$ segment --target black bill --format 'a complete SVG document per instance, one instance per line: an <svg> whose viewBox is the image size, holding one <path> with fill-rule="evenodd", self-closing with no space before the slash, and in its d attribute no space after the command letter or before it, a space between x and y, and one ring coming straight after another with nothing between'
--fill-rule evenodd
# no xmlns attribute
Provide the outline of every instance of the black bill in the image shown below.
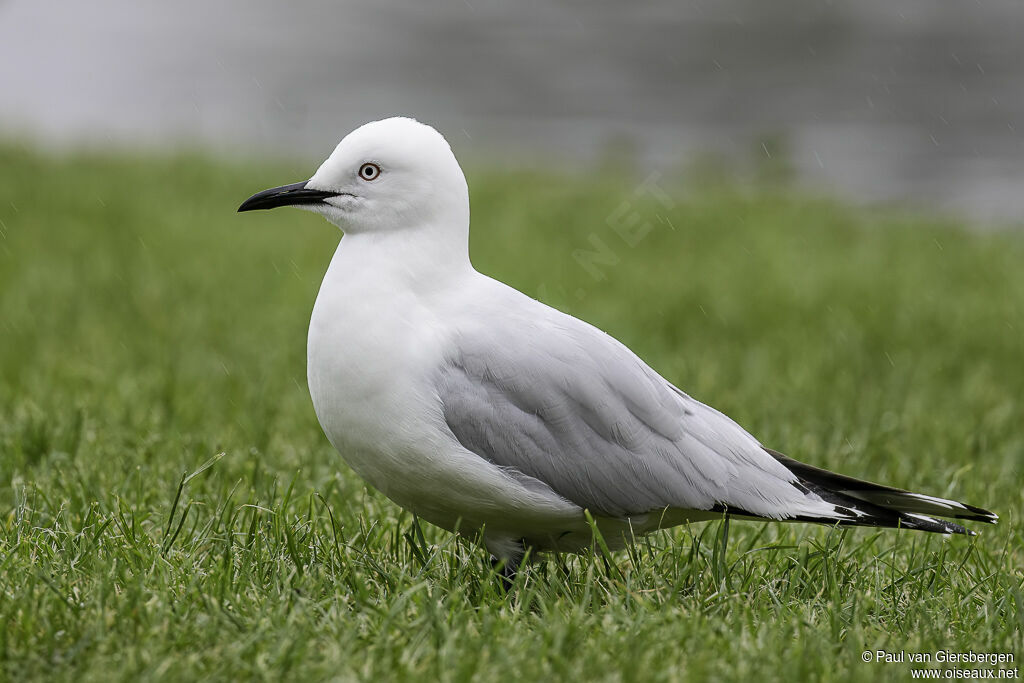
<svg viewBox="0 0 1024 683"><path fill-rule="evenodd" d="M337 196L338 193L307 188L307 181L269 189L255 194L243 202L238 208L238 212L269 209L285 206L320 203L326 198Z"/></svg>

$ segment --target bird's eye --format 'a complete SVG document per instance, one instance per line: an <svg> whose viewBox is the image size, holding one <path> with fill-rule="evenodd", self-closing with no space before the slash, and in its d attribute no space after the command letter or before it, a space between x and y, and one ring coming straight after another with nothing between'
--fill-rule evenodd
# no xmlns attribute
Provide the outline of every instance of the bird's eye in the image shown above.
<svg viewBox="0 0 1024 683"><path fill-rule="evenodd" d="M359 172L360 177L364 180L370 181L376 179L380 174L381 170L379 166L373 163L365 163L360 167Z"/></svg>

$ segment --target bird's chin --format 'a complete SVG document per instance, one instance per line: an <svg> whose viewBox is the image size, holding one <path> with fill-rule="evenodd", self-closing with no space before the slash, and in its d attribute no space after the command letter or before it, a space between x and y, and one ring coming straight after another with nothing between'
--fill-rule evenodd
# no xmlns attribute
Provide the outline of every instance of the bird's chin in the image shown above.
<svg viewBox="0 0 1024 683"><path fill-rule="evenodd" d="M328 221L343 231L348 232L352 223L352 213L343 208L327 203L317 203L298 206L296 208L315 213L320 215Z"/></svg>
<svg viewBox="0 0 1024 683"><path fill-rule="evenodd" d="M336 210L336 208L324 203L312 203L308 204L300 204L294 205L294 208L315 213L327 217L332 210Z"/></svg>
<svg viewBox="0 0 1024 683"><path fill-rule="evenodd" d="M343 209L327 202L318 202L314 203L295 205L295 208L311 212L316 213L332 221L337 217L342 216L346 213Z"/></svg>
<svg viewBox="0 0 1024 683"><path fill-rule="evenodd" d="M341 194L328 198L323 202L300 207L318 213L330 222L344 231L349 231L355 222L362 206L362 202L359 197L346 194Z"/></svg>

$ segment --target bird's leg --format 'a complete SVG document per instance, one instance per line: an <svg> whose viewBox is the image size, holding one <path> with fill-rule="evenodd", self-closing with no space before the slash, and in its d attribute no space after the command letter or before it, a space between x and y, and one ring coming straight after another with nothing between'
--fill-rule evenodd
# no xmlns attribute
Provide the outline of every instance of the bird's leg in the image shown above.
<svg viewBox="0 0 1024 683"><path fill-rule="evenodd" d="M506 593L511 591L518 569L525 554L525 549L523 541L516 541L516 547L514 552L510 554L503 553L504 557L491 556L491 564L497 574L501 586Z"/></svg>
<svg viewBox="0 0 1024 683"><path fill-rule="evenodd" d="M491 555L491 564L496 573L500 585L505 593L510 592L514 584L517 568L516 563L509 559L502 559Z"/></svg>

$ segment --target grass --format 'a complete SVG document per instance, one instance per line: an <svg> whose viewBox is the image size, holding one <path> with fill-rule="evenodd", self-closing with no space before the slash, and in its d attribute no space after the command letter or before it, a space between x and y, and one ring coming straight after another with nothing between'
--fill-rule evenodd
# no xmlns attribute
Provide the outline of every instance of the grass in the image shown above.
<svg viewBox="0 0 1024 683"><path fill-rule="evenodd" d="M545 558L519 577L515 592L502 595L481 549L412 519L349 472L319 430L305 387L305 332L311 305L339 234L317 217L290 210L237 216L233 208L252 191L306 177L316 163L217 163L203 158L53 157L7 144L0 156L0 680L266 679L479 680L906 680L912 665L861 662L862 650L1013 652L1020 661L1024 612L1021 463L1024 446L1024 240L1019 233L973 233L957 223L855 208L780 189L711 187L663 198L636 194L637 179L472 171L474 261L480 269L607 329L689 393L727 412L775 449L825 467L994 509L1003 521L972 539L796 525L712 522L653 535L627 553ZM629 223L630 247L608 222ZM597 266L585 257L596 245L605 250Z"/></svg>

